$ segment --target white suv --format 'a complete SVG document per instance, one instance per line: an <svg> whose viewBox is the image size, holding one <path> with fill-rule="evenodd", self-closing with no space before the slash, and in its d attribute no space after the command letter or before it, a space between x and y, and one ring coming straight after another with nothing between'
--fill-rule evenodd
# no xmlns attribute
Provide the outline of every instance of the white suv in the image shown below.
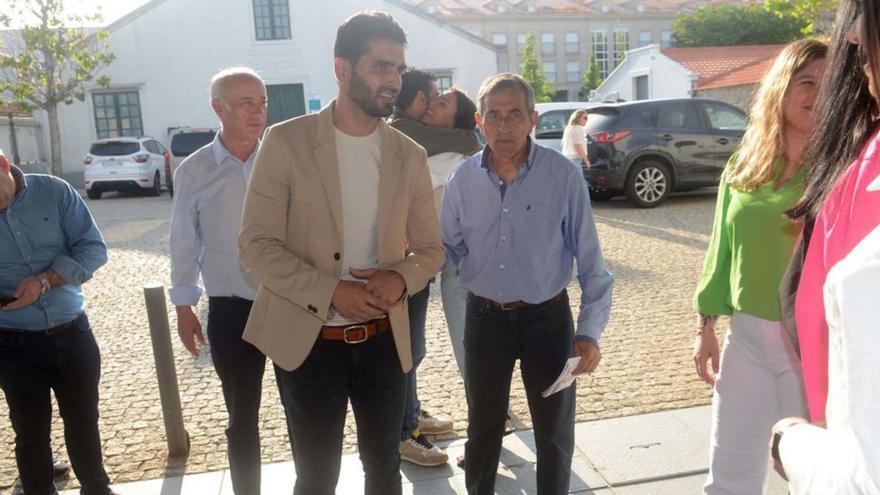
<svg viewBox="0 0 880 495"><path fill-rule="evenodd" d="M157 140L150 137L121 137L100 139L94 142L83 159L86 191L89 199L100 199L103 192L116 191L141 190L153 196L157 196L161 194L163 184L167 184L171 172L170 165L170 152Z"/></svg>

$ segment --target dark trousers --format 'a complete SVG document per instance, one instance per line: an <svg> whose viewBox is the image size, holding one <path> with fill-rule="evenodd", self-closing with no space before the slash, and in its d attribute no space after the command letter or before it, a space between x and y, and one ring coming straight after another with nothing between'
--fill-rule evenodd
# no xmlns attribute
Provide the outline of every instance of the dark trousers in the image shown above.
<svg viewBox="0 0 880 495"><path fill-rule="evenodd" d="M409 315L413 366L410 372L406 376L406 397L404 411L403 427L401 437L401 441L408 439L419 427L419 415L421 408L417 390L417 369L426 354L426 340L425 333L427 308L429 303L430 283L422 290L411 296L408 300L408 311Z"/></svg>
<svg viewBox="0 0 880 495"><path fill-rule="evenodd" d="M261 458L259 424L262 380L266 364L266 357L250 343L241 339L252 304L250 300L234 297L211 297L209 301L208 324L207 328L213 365L220 379L225 403L229 418L226 434L227 440L227 452L233 491L238 495L259 494L261 479Z"/></svg>
<svg viewBox="0 0 880 495"><path fill-rule="evenodd" d="M557 379L571 353L574 332L572 316L567 296L532 307L512 310L500 310L468 294L464 340L466 360L465 377L468 406L468 439L465 447L467 491L471 495L493 494L509 400L510 385L515 361L520 360L521 371L533 424L537 450L537 494L542 495L559 495L568 493L574 442L574 423L575 391L574 386L543 399L540 394Z"/></svg>
<svg viewBox="0 0 880 495"><path fill-rule="evenodd" d="M16 460L22 487L27 495L53 495L57 493L53 480L53 457L50 444L50 433L52 414L50 390L54 392L64 426L65 443L72 467L81 486L81 495L103 495L109 493L109 479L103 467L100 435L98 429L98 389L101 365L100 353L86 315L82 314L74 322L74 326L55 335L33 332L0 332L0 385L5 395L15 436Z"/></svg>
<svg viewBox="0 0 880 495"><path fill-rule="evenodd" d="M295 440L295 457L296 481L293 495L333 495L339 476L344 427L349 398L357 425L358 447L365 475L365 495L398 495L402 492L399 449L405 391L405 376L401 369L392 333L387 331L359 344L349 344L339 341L325 340L319 336L306 360L294 371L286 371L276 366L276 377L289 422L289 429Z"/></svg>

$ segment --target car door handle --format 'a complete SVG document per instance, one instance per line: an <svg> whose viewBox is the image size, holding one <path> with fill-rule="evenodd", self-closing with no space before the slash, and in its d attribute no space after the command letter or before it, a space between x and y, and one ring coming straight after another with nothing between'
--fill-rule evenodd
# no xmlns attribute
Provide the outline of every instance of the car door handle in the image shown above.
<svg viewBox="0 0 880 495"><path fill-rule="evenodd" d="M728 144L730 142L729 139L725 138L720 138L715 141L718 143L724 145Z"/></svg>
<svg viewBox="0 0 880 495"><path fill-rule="evenodd" d="M668 134L664 134L657 136L659 139L667 141L671 141L675 138L672 135Z"/></svg>

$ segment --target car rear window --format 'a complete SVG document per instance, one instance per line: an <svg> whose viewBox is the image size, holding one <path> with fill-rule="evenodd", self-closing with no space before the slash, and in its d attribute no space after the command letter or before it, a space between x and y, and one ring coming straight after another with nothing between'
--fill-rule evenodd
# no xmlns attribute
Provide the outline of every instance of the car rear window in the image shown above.
<svg viewBox="0 0 880 495"><path fill-rule="evenodd" d="M606 129L610 127L618 118L620 114L619 110L609 107L597 107L589 110L588 115L587 122L585 126L585 131L588 133L595 130Z"/></svg>
<svg viewBox="0 0 880 495"><path fill-rule="evenodd" d="M95 143L91 146L90 151L91 154L97 156L122 156L134 154L140 151L140 146L138 142L120 141L108 141L110 142Z"/></svg>
<svg viewBox="0 0 880 495"><path fill-rule="evenodd" d="M212 142L215 136L215 131L209 131L207 132L187 132L176 134L172 137L170 145L172 154L176 157L184 157L188 156L197 150Z"/></svg>

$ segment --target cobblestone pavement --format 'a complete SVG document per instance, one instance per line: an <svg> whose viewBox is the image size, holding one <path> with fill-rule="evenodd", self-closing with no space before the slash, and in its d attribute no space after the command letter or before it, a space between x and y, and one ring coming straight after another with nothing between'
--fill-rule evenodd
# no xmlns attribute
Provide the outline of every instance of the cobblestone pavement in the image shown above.
<svg viewBox="0 0 880 495"><path fill-rule="evenodd" d="M207 351L198 360L191 358L173 334L174 349L186 425L191 438L191 452L185 463L167 464L164 431L142 288L149 282L169 283L168 239L170 204L167 194L157 198L108 194L103 200L87 202L107 240L111 259L85 287L89 313L103 356L100 409L106 467L114 482L157 478L171 472L202 472L225 468L225 411L221 391ZM689 357L695 328L691 299L707 243L715 197L711 192L673 197L659 209L637 210L620 200L593 204L603 250L616 282L611 322L602 339L603 359L598 372L578 383L577 421L585 421L706 404L710 401L710 389L697 379ZM420 368L420 396L425 410L456 419L456 432L446 437L465 436L467 411L463 387L454 362L436 287L429 305L427 332L428 353ZM261 427L264 462L289 460L291 456L281 407L271 368L265 373ZM0 401L0 493L5 493L16 477L13 434L5 401ZM527 403L517 370L511 394L512 414L519 427L530 427ZM55 407L53 452L66 459L61 423ZM344 447L347 453L357 449L352 417L348 419ZM580 292L575 282L569 289L573 304L579 300ZM174 313L169 305L171 328L176 328ZM199 308L204 316L207 304L204 299Z"/></svg>

